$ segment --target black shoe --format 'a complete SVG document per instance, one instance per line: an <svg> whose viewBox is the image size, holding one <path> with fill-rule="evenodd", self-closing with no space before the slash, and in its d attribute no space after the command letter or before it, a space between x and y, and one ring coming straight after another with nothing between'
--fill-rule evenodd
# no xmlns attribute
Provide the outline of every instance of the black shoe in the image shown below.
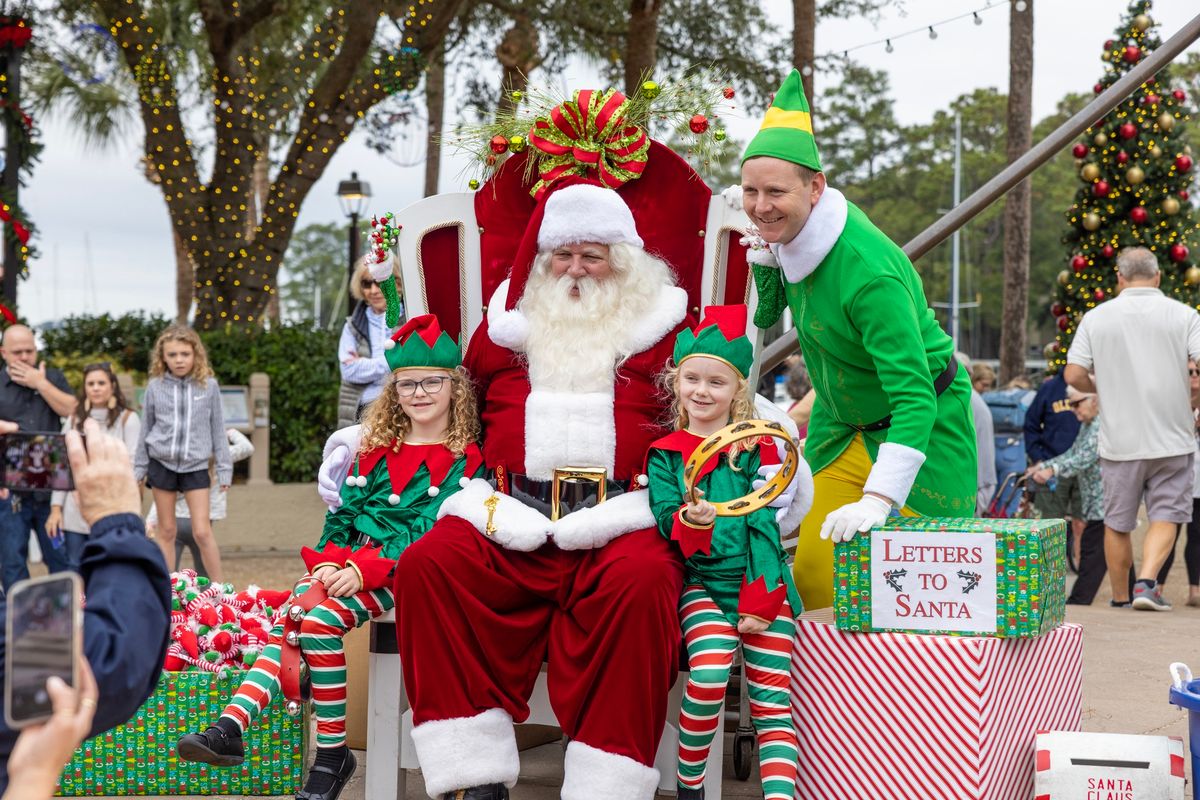
<svg viewBox="0 0 1200 800"><path fill-rule="evenodd" d="M697 788L683 787L678 787L677 794L677 800L704 800L705 795L703 786Z"/></svg>
<svg viewBox="0 0 1200 800"><path fill-rule="evenodd" d="M182 760L205 763L217 766L234 766L242 764L245 758L241 733L229 734L217 726L211 726L202 733L187 734L179 740L176 747L178 755Z"/></svg>
<svg viewBox="0 0 1200 800"><path fill-rule="evenodd" d="M337 800L346 783L356 770L357 762L352 752L347 748L340 768L333 768L316 763L310 768L304 789L298 792L295 796L298 800Z"/></svg>
<svg viewBox="0 0 1200 800"><path fill-rule="evenodd" d="M509 800L509 791L503 784L496 783L468 788L445 793L442 796L442 800Z"/></svg>

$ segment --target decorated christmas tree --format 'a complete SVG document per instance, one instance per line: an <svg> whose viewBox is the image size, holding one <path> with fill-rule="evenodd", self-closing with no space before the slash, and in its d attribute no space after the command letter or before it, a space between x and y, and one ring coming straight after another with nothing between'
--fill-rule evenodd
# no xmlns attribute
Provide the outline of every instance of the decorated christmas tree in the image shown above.
<svg viewBox="0 0 1200 800"><path fill-rule="evenodd" d="M1063 240L1067 246L1066 267L1058 275L1057 299L1050 308L1058 327L1057 340L1045 347L1050 369L1059 370L1066 362L1066 351L1083 314L1116 294L1116 257L1121 249L1144 245L1157 255L1162 273L1161 289L1169 296L1194 306L1200 299L1200 226L1188 190L1195 177L1195 156L1187 142L1188 98L1183 88L1173 85L1169 65L1141 85L1132 95L1089 128L1072 150L1082 185L1066 215L1070 226ZM1149 0L1134 0L1114 38L1104 43L1105 74L1093 89L1099 95L1160 45Z"/></svg>

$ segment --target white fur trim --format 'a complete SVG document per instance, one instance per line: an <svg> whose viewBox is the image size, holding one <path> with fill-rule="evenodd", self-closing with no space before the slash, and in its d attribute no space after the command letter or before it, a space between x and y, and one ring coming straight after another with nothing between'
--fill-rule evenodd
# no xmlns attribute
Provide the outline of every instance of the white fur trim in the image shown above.
<svg viewBox="0 0 1200 800"><path fill-rule="evenodd" d="M383 282L394 274L394 268L393 257L385 257L383 261L375 261L373 258L368 260L368 271L372 278L377 282Z"/></svg>
<svg viewBox="0 0 1200 800"><path fill-rule="evenodd" d="M462 518L478 530L480 534L492 539L506 549L528 552L538 549L546 542L552 524L544 515L507 495L498 492L485 480L477 479L471 481L467 486L447 499L438 510L438 519L448 515ZM491 537L486 534L489 512L484 502L494 495L499 498L495 511L490 517L495 530Z"/></svg>
<svg viewBox="0 0 1200 800"><path fill-rule="evenodd" d="M506 306L510 283L510 279L506 279L499 284L488 304L487 316L488 324L488 336L496 344L518 352L522 351L529 334L529 322L523 313L516 309L507 310Z"/></svg>
<svg viewBox="0 0 1200 800"><path fill-rule="evenodd" d="M778 521L778 525L782 536L788 538L797 530L812 506L814 495L814 482L811 469L805 460L801 457L798 462L797 469L790 487L794 490L792 501Z"/></svg>
<svg viewBox="0 0 1200 800"><path fill-rule="evenodd" d="M571 741L567 747L564 764L564 780L561 792L561 800L650 800L654 798L659 779L659 771L655 768L644 765L626 756L606 752L577 741Z"/></svg>
<svg viewBox="0 0 1200 800"><path fill-rule="evenodd" d="M593 242L603 244L626 243L642 248L645 244L638 234L631 210L622 198L613 190L585 184L566 187L552 193L546 201L543 219L538 232L537 250L544 251L565 245Z"/></svg>
<svg viewBox="0 0 1200 800"><path fill-rule="evenodd" d="M886 442L880 445L877 458L864 485L864 492L870 492L890 499L897 508L904 507L916 477L926 458L925 454L914 448L896 443Z"/></svg>
<svg viewBox="0 0 1200 800"><path fill-rule="evenodd" d="M686 317L688 305L687 291L676 286L664 286L657 297L654 305L633 327L623 343L630 354L635 354L647 350L657 344Z"/></svg>
<svg viewBox="0 0 1200 800"><path fill-rule="evenodd" d="M638 530L654 527L656 522L649 505L649 491L634 491L619 495L596 506L575 511L552 523L552 538L556 545L562 550L582 550L599 548L622 535Z"/></svg>
<svg viewBox="0 0 1200 800"><path fill-rule="evenodd" d="M570 466L586 466L605 467L611 474L615 461L616 435L613 394L601 392L583 393L534 390L528 396L525 407L525 473L535 480L551 480L555 468Z"/></svg>
<svg viewBox="0 0 1200 800"><path fill-rule="evenodd" d="M432 798L460 789L501 782L510 788L516 784L519 774L519 759L511 715L501 709L490 709L474 716L431 721L414 727L411 732L427 793Z"/></svg>
<svg viewBox="0 0 1200 800"><path fill-rule="evenodd" d="M843 194L836 189L827 186L800 232L789 242L772 247L778 261L781 264L788 282L797 283L815 270L830 252L840 237L845 227L848 213L848 204Z"/></svg>

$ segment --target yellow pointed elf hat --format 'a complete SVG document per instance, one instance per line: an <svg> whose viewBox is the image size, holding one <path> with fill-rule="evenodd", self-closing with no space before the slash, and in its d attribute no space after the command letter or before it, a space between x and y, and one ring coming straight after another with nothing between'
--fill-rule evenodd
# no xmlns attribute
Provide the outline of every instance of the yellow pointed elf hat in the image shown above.
<svg viewBox="0 0 1200 800"><path fill-rule="evenodd" d="M822 169L813 131L810 110L799 71L793 69L776 93L759 130L748 145L742 159L742 163L751 158L761 156L769 156L801 165L818 172Z"/></svg>

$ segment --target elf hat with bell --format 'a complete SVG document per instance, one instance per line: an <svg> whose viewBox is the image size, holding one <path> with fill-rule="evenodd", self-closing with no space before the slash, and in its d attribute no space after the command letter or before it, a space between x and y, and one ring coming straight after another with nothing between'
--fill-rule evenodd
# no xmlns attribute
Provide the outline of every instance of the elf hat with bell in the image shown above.
<svg viewBox="0 0 1200 800"><path fill-rule="evenodd" d="M392 370L423 368L454 370L461 365L461 350L449 334L444 331L435 315L427 314L412 318L385 343L385 359Z"/></svg>
<svg viewBox="0 0 1200 800"><path fill-rule="evenodd" d="M759 130L747 146L742 159L743 164L750 158L768 156L798 164L818 172L823 170L814 136L809 105L804 91L800 73L794 68L781 85L765 115Z"/></svg>
<svg viewBox="0 0 1200 800"><path fill-rule="evenodd" d="M753 346L746 333L748 310L745 304L710 306L705 309L703 318L695 329L681 331L677 337L672 357L677 367L690 358L700 356L717 359L729 365L744 378L750 374L754 357Z"/></svg>

